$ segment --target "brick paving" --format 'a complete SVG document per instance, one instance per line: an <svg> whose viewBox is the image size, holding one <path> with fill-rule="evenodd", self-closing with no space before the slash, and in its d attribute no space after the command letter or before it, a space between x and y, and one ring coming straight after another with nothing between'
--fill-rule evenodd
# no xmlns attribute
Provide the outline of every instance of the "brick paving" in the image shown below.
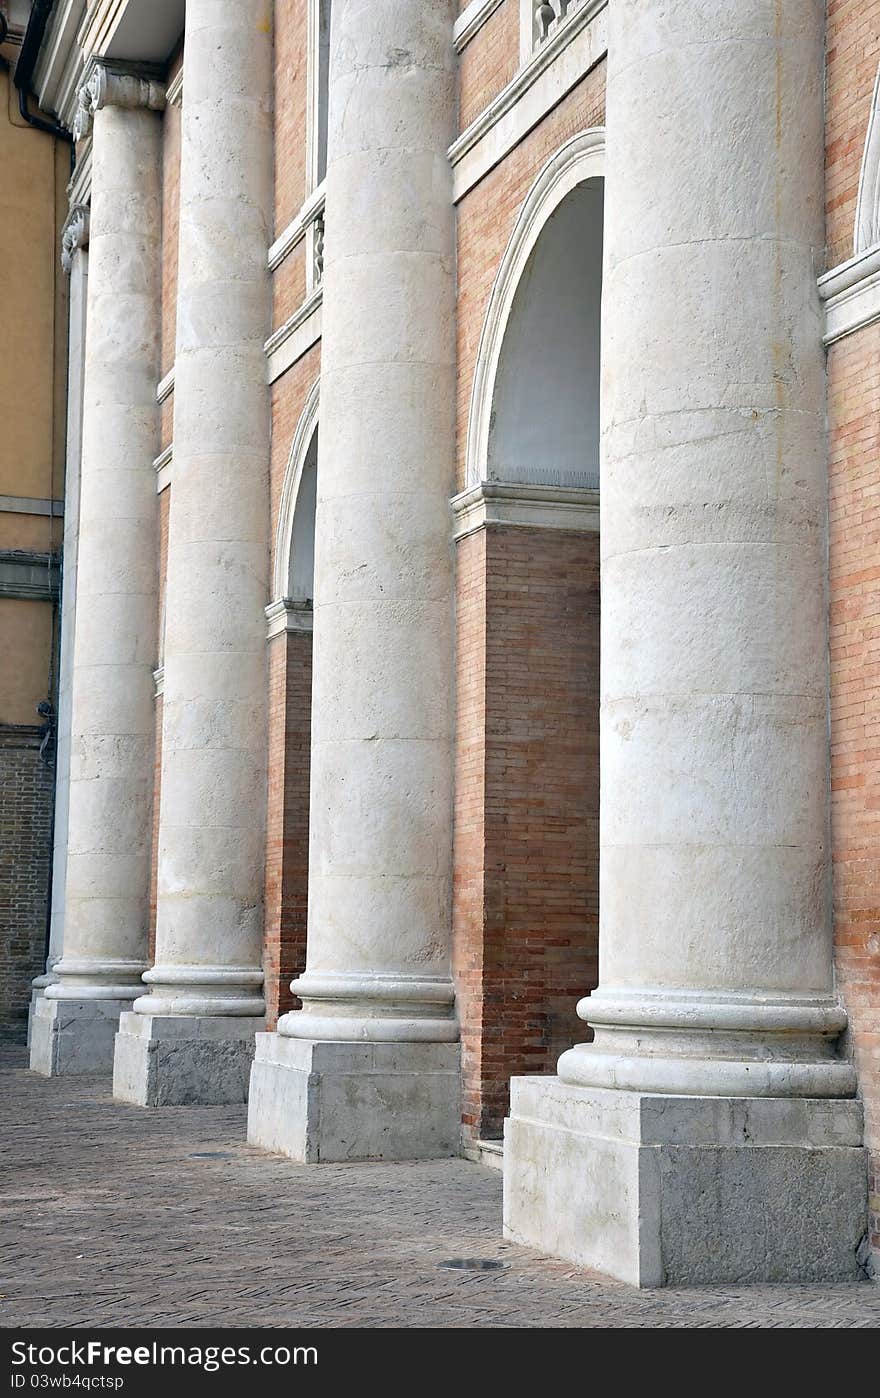
<svg viewBox="0 0 880 1398"><path fill-rule="evenodd" d="M106 1080L91 1078L43 1079L26 1071L22 1049L5 1047L0 1058L0 1213L4 1238L0 1258L0 1325L7 1327L164 1326L522 1328L555 1327L876 1327L880 1321L880 1287L873 1285L739 1287L641 1292L504 1242L501 1237L500 1173L459 1159L437 1163L303 1167L247 1148L242 1108L171 1108L148 1110L113 1103ZM500 1259L506 1265L499 1271L456 1273L439 1265L458 1256Z"/></svg>

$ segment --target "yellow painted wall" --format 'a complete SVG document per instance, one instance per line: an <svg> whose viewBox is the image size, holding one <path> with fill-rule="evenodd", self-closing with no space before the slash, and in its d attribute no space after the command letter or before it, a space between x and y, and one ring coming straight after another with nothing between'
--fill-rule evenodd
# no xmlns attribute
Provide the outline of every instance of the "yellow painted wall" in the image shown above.
<svg viewBox="0 0 880 1398"><path fill-rule="evenodd" d="M36 712L36 704L49 697L49 661L52 643L53 608L50 603L36 600L0 597L0 723L34 725L43 722Z"/></svg>
<svg viewBox="0 0 880 1398"><path fill-rule="evenodd" d="M66 185L70 175L70 147L23 123L17 108L17 94L8 71L0 70L0 406L0 496L63 499L66 398L67 318L67 280L60 266L60 231L66 211ZM40 721L33 708L49 695L53 650L53 609L50 602L0 597L0 724L33 724ZM63 522L45 515L5 511L0 503L0 550L49 551L60 547Z"/></svg>

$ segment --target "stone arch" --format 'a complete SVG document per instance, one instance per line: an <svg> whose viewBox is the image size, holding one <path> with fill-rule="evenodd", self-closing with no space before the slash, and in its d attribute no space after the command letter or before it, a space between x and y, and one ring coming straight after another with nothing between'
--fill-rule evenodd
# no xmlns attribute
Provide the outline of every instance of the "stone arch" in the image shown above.
<svg viewBox="0 0 880 1398"><path fill-rule="evenodd" d="M859 179L859 193L856 205L856 219L853 231L853 251L856 255L880 244L880 67L875 81L864 151Z"/></svg>
<svg viewBox="0 0 880 1398"><path fill-rule="evenodd" d="M575 135L550 158L539 173L525 200L500 263L489 299L479 344L472 387L466 446L466 486L470 488L489 478L489 440L496 383L503 347L517 292L542 232L548 221L563 201L575 188L591 179L604 177L605 129L593 126Z"/></svg>
<svg viewBox="0 0 880 1398"><path fill-rule="evenodd" d="M306 600L291 596L291 582L298 507L305 503L303 498L306 491L314 489L315 445L318 425L319 391L320 380L316 380L309 392L294 434L284 478L275 537L272 603Z"/></svg>

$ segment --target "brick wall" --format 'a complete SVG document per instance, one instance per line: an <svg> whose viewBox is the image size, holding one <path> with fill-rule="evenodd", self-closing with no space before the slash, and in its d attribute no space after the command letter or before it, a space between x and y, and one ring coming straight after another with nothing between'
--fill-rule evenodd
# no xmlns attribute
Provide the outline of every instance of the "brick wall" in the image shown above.
<svg viewBox="0 0 880 1398"><path fill-rule="evenodd" d="M582 129L604 124L605 64L603 60L529 134L502 163L489 172L458 204L457 443L459 489L464 484L464 458L471 389L476 356L487 305L497 269L516 219L531 185L545 162L565 141Z"/></svg>
<svg viewBox="0 0 880 1398"><path fill-rule="evenodd" d="M853 255L853 230L859 177L872 95L880 57L880 0L828 0L826 39L826 221L827 267L832 268Z"/></svg>
<svg viewBox="0 0 880 1398"><path fill-rule="evenodd" d="M0 920L0 1037L25 1038L31 979L45 970L47 906L51 854L54 766L44 762L39 753L42 730L28 726L0 725Z"/></svg>
<svg viewBox="0 0 880 1398"><path fill-rule="evenodd" d="M311 633L287 633L269 641L268 668L269 700L268 727L268 764L263 954L268 1028L273 1028L279 1015L299 1005L289 991L289 981L304 968L306 935L311 694ZM320 345L315 345L271 387L272 433L270 476L271 567L273 572L278 513L293 437L307 398L320 370Z"/></svg>
<svg viewBox="0 0 880 1398"><path fill-rule="evenodd" d="M519 66L519 0L502 0L502 2L461 53L459 63L459 129L463 130L503 88L514 76Z"/></svg>
<svg viewBox="0 0 880 1398"><path fill-rule="evenodd" d="M308 879L308 854L312 636L306 631L277 636L269 643L269 764L265 883L264 966L268 1029L274 1028L279 1015L301 1004L289 991L290 980L305 968Z"/></svg>
<svg viewBox="0 0 880 1398"><path fill-rule="evenodd" d="M877 845L880 834L880 324L875 324L832 345L829 352L830 645L831 651L832 793L836 967L838 980L850 1018L849 1037L865 1108L866 1142L872 1154L873 1180L872 1226L874 1247L880 1255L880 864Z"/></svg>
<svg viewBox="0 0 880 1398"><path fill-rule="evenodd" d="M305 195L306 163L307 35L307 0L276 0L274 26L275 84L275 226L276 236L292 221L302 205Z"/></svg>
<svg viewBox="0 0 880 1398"><path fill-rule="evenodd" d="M509 1077L525 1073L553 1073L559 1053L590 1033L575 1013L576 1001L597 983L598 925L598 535L494 526L460 542L458 554L458 662L454 929L454 960L463 1046L463 1124L466 1136L498 1137L508 1107Z"/></svg>

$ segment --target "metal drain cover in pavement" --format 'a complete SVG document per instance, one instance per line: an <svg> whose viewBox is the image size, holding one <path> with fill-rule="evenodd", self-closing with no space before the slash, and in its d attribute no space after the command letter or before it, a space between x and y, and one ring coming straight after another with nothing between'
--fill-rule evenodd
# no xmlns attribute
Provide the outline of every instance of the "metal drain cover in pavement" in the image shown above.
<svg viewBox="0 0 880 1398"><path fill-rule="evenodd" d="M189 1153L189 1158L211 1158L228 1159L233 1158L232 1153L220 1151L204 1151Z"/></svg>
<svg viewBox="0 0 880 1398"><path fill-rule="evenodd" d="M504 1268L509 1265L501 1260L482 1258L457 1258L441 1262L438 1266L445 1269L469 1271L492 1271Z"/></svg>

